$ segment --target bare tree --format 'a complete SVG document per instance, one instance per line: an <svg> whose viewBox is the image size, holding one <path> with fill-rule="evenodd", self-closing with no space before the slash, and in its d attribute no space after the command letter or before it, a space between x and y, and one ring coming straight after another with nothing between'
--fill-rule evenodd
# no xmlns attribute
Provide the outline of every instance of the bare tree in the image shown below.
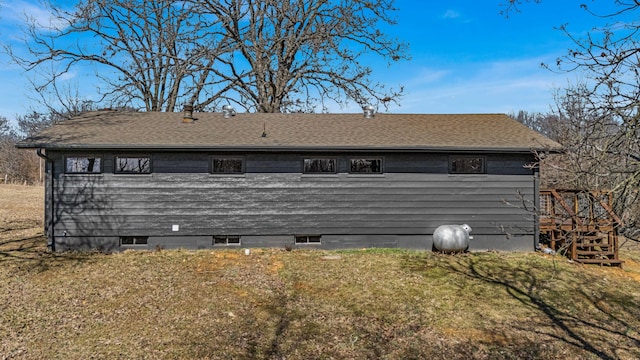
<svg viewBox="0 0 640 360"><path fill-rule="evenodd" d="M610 0L605 14L593 11L588 4L580 4L580 9L593 15L594 23L602 23L586 33L573 33L566 24L559 27L573 42L573 47L564 55L559 57L554 64L542 64L553 71L566 72L579 71L585 80L581 83L562 90L557 96L557 109L553 115L558 119L557 138L567 149L566 154L545 161L548 166L556 167L556 174L565 174L554 180L581 189L613 189L615 210L623 216L626 224L625 235L635 234L640 229L640 217L637 204L640 179L640 23L637 19L640 14L640 2L628 0ZM510 0L505 5L505 10L513 10L525 2L537 3L541 0Z"/></svg>
<svg viewBox="0 0 640 360"><path fill-rule="evenodd" d="M38 108L45 108L39 112L35 110L30 114L17 117L20 124L20 118L27 118L35 114L41 117L37 119L30 119L38 122L49 121L51 126L56 122L77 116L85 112L95 110L99 108L99 102L92 100L82 95L77 83L52 81L48 86L42 86L35 83L34 80L30 80L33 88L38 90L33 96L27 95L33 104L38 104ZM125 107L113 102L110 102L104 106L100 106L104 108L116 108ZM18 124L22 132L22 125Z"/></svg>
<svg viewBox="0 0 640 360"><path fill-rule="evenodd" d="M638 128L630 121L621 119L617 110L600 104L600 97L593 97L592 88L584 84L568 88L557 98L557 109L552 116L558 119L555 131L556 140L563 144L565 152L543 160L541 168L542 181L548 186L554 187L612 191L614 196L613 203L614 211L622 217L625 225L622 229L623 233L629 237L636 237L640 226L640 210L638 206L640 181L640 154L638 150L640 135Z"/></svg>
<svg viewBox="0 0 640 360"><path fill-rule="evenodd" d="M573 104L578 104L570 115L576 120L572 122L578 132L576 139L581 139L575 146L577 170L588 179L591 186L600 186L603 181L614 193L616 197L615 206L620 213L626 214L628 228L637 230L640 220L636 206L640 181L640 73L638 69L640 62L640 23L636 20L640 12L640 2L619 0L614 2L615 10L604 14L593 13L586 4L581 8L600 19L606 19L607 23L584 36L573 35L565 25L561 28L573 41L575 46L564 56L557 60L555 68L565 72L577 70L587 75L588 79L585 85L568 89L564 97L565 103L562 107L570 110Z"/></svg>
<svg viewBox="0 0 640 360"><path fill-rule="evenodd" d="M514 119L532 129L554 140L559 141L561 136L560 131L561 122L558 116L552 113L529 112L527 111L521 110L516 113L510 113L509 116Z"/></svg>
<svg viewBox="0 0 640 360"><path fill-rule="evenodd" d="M105 101L139 107L148 111L174 111L179 103L190 103L200 110L215 108L221 103L234 103L251 112L314 111L318 105L324 110L326 100L342 104L350 100L362 104L384 105L393 101L397 102L402 89L385 89L382 85L371 80L371 69L362 63L362 56L374 54L391 62L406 58L407 44L386 37L380 29L380 24L393 24L393 0L260 0L192 0L188 1L96 0L82 0L71 10L66 10L50 0L49 7L54 17L53 26L45 27L32 21L26 32L29 55L23 57L7 48L15 60L31 73L44 76L43 81L35 86L38 92L53 88L53 94L59 94L58 85L83 64L94 65L98 79L96 83L102 97L97 102Z"/></svg>
<svg viewBox="0 0 640 360"><path fill-rule="evenodd" d="M9 177L14 171L14 164L12 160L15 141L15 133L11 127L8 119L4 116L0 116L0 181L7 183Z"/></svg>
<svg viewBox="0 0 640 360"><path fill-rule="evenodd" d="M8 119L4 116L0 116L0 140L2 140L13 137L13 130Z"/></svg>
<svg viewBox="0 0 640 360"><path fill-rule="evenodd" d="M0 182L25 183L33 184L34 183L42 182L43 176L41 169L41 159L32 151L22 149L18 149L14 146L19 141L22 131L12 127L8 119L4 117L0 116ZM18 121L21 130L23 126L20 122L21 117L18 117Z"/></svg>
<svg viewBox="0 0 640 360"><path fill-rule="evenodd" d="M531 2L532 3L539 3L543 0L505 0L501 2L500 1L499 5L501 9L500 13L507 17L512 13L520 12L520 9L523 3Z"/></svg>
<svg viewBox="0 0 640 360"><path fill-rule="evenodd" d="M210 70L215 73L216 86L223 89L203 100L200 105L205 106L221 98L235 102L244 109L261 112L302 111L312 110L318 103L324 109L325 101L332 100L342 105L349 99L359 104L385 105L391 101L397 101L402 90L385 89L382 84L374 82L370 78L372 71L360 58L366 54L375 54L390 62L407 58L407 45L397 40L388 38L380 31L380 23L395 24L391 14L394 9L392 0L347 0L339 1L313 0L222 0L195 1L203 13L219 19L224 34L232 49L220 57L217 65Z"/></svg>
<svg viewBox="0 0 640 360"><path fill-rule="evenodd" d="M199 61L207 58L209 51L199 50L205 43L200 20L187 7L186 2L169 0L157 1L127 0L82 0L71 10L66 10L52 1L48 3L55 26L45 27L32 20L26 30L26 42L29 52L27 57L18 56L8 48L14 59L27 70L42 76L42 82L36 84L36 90L40 92L54 87L53 94L60 94L58 87L71 71L78 69L82 63L94 66L98 80L97 89L103 97L96 102L107 99L112 103L134 104L148 111L173 111L181 96L185 95L187 85L185 81L201 68Z"/></svg>
<svg viewBox="0 0 640 360"><path fill-rule="evenodd" d="M24 115L17 116L18 129L23 136L28 137L32 136L38 133L43 130L48 128L52 126L63 119L55 115L55 113L43 114L45 113L32 112L32 113Z"/></svg>

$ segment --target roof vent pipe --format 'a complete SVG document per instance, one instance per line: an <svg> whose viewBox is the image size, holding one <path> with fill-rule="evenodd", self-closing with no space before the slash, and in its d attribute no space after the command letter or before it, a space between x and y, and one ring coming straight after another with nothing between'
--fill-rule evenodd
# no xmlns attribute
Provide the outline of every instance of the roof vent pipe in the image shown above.
<svg viewBox="0 0 640 360"><path fill-rule="evenodd" d="M222 108L222 113L224 117L225 118L229 118L233 116L235 116L235 112L234 108L230 105L223 105Z"/></svg>
<svg viewBox="0 0 640 360"><path fill-rule="evenodd" d="M366 105L362 108L364 113L364 117L368 119L375 117L374 116L374 107L370 105Z"/></svg>
<svg viewBox="0 0 640 360"><path fill-rule="evenodd" d="M184 105L183 114L183 122L186 123L192 123L194 119L193 118L193 105L187 104L188 105Z"/></svg>

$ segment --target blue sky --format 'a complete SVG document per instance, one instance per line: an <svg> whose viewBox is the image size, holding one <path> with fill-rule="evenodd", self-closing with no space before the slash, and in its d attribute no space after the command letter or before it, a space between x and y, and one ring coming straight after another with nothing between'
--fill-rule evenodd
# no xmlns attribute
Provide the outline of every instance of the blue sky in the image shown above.
<svg viewBox="0 0 640 360"><path fill-rule="evenodd" d="M507 0L459 0L449 1L427 0L396 0L398 25L385 30L391 35L409 43L412 60L396 63L389 68L383 62L371 61L375 80L390 86L404 85L405 93L399 106L392 105L387 112L416 113L507 113L522 110L546 112L553 105L553 91L580 80L580 73L556 74L539 66L542 62L554 64L556 58L564 54L571 45L569 40L557 27L564 24L575 34L582 36L595 25L595 18L579 8L582 1L567 0L559 1L545 0L540 4L523 4L519 13L512 13L508 18L501 14L499 4ZM10 64L5 54L0 56L0 115L12 119L18 114L24 114L37 107L26 75L20 68ZM36 0L0 1L0 41L16 44L15 39L21 36L19 28L25 15L46 19L46 14ZM355 104L351 107L330 109L336 112L353 112L361 110ZM91 98L90 90L84 88L87 98Z"/></svg>

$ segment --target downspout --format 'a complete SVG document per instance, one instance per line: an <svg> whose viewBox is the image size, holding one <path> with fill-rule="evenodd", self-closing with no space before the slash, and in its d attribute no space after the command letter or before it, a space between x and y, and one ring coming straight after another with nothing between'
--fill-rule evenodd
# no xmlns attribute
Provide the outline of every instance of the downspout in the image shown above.
<svg viewBox="0 0 640 360"><path fill-rule="evenodd" d="M45 166L49 165L50 173L50 183L47 185L51 187L49 192L50 202L50 217L48 225L47 223L47 228L50 242L48 246L52 252L55 252L55 245L54 226L55 222L54 220L55 216L54 195L54 163L52 159L48 157L42 152L43 148L37 148L36 153L39 157L45 159ZM46 203L45 205L45 212L46 210ZM46 187L45 189L45 195L46 193Z"/></svg>
<svg viewBox="0 0 640 360"><path fill-rule="evenodd" d="M540 246L540 176L539 169L535 167L534 172L534 210L533 214L534 222L534 251L539 250Z"/></svg>

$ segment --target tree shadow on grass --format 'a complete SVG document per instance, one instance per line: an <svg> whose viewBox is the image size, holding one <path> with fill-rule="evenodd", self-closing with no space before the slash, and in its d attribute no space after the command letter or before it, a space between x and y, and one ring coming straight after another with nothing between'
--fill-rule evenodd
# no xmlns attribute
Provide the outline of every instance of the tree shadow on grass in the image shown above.
<svg viewBox="0 0 640 360"><path fill-rule="evenodd" d="M427 254L426 257L406 257L404 264L405 269L429 276L430 272L440 272L444 271L495 286L527 308L532 309L538 316L511 324L508 330L495 329L495 331L503 331L506 338L513 337L513 333L518 331L534 335L541 340L539 346L547 342L557 342L579 349L592 356L602 359L616 359L622 357L640 357L640 338L638 325L640 321L640 300L616 286L594 286L603 280L585 273L580 276L555 276L552 268L546 269L534 268L530 266L514 265L508 262L473 254L465 256L454 256Z"/></svg>
<svg viewBox="0 0 640 360"><path fill-rule="evenodd" d="M11 269L21 271L29 271L42 272L65 264L77 262L85 262L92 258L92 253L86 252L52 252L47 249L47 238L42 234L26 237L20 237L12 236L8 230L9 236L4 236L0 241L0 265L5 269Z"/></svg>

